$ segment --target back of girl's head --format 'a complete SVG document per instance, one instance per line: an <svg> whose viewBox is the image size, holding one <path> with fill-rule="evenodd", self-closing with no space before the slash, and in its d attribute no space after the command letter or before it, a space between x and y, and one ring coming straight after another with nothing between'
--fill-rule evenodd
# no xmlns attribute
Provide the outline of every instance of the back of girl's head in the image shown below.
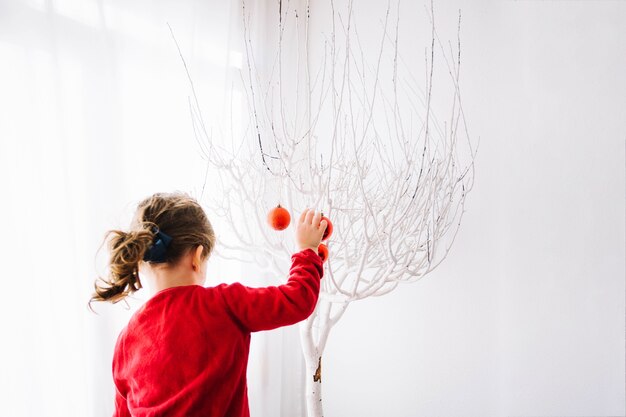
<svg viewBox="0 0 626 417"><path fill-rule="evenodd" d="M110 253L108 278L99 278L95 283L95 292L89 301L109 301L115 303L142 287L139 277L139 265L155 240L156 232L162 232L171 238L163 257L158 263L176 264L184 254L200 245L204 247L202 255L205 259L209 257L215 245L215 236L214 231L204 211L197 201L186 194L178 192L174 193L157 193L145 199L138 204L132 223L129 231L111 230L105 234Z"/></svg>

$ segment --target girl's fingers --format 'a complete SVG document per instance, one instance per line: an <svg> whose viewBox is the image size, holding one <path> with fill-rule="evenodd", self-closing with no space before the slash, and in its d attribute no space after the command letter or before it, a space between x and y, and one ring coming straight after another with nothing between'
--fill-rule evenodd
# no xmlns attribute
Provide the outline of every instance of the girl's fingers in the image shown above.
<svg viewBox="0 0 626 417"><path fill-rule="evenodd" d="M312 224L312 220L315 213L315 211L313 210L309 210L307 213L305 221L308 224Z"/></svg>
<svg viewBox="0 0 626 417"><path fill-rule="evenodd" d="M303 223L305 219L305 217L309 209L307 208L305 208L301 214L301 215L299 219L299 223Z"/></svg>

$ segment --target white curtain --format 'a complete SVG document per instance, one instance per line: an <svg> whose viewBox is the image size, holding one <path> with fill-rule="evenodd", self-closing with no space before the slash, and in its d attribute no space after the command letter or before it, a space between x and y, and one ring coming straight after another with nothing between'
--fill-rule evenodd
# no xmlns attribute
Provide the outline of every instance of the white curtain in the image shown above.
<svg viewBox="0 0 626 417"><path fill-rule="evenodd" d="M2 189L0 250L2 263L0 317L2 340L0 347L0 402L4 416L110 416L114 408L111 361L115 337L139 305L149 296L142 290L125 305L96 305L97 316L86 309L96 274L103 273L107 254L105 247L97 254L106 230L128 226L135 203L152 192L182 190L197 196L211 192L210 177L203 192L205 166L193 133L188 104L189 82L171 34L170 26L185 58L207 123L214 124L225 106L232 76L236 76L241 59L241 1L155 1L55 0L1 1L0 6L0 178ZM251 408L255 416L287 414L294 401L282 397L281 368L282 331L269 335L262 333L254 336L249 371ZM207 286L237 280L249 285L267 285L269 277L254 277L254 268L214 258L209 262ZM209 214L219 234L220 220Z"/></svg>

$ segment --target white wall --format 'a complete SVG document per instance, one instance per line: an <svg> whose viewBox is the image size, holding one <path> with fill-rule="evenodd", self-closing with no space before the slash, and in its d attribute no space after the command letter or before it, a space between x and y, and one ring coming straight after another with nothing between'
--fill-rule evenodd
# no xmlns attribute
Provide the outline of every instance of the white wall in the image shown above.
<svg viewBox="0 0 626 417"><path fill-rule="evenodd" d="M324 401L327 416L621 416L625 415L625 296L624 243L626 123L626 3L585 1L435 1L435 12L441 37L455 41L458 9L462 8L462 45L461 90L470 133L481 138L474 189L469 196L461 230L446 262L423 280L381 298L354 303L330 335L324 361ZM424 12L424 4L402 3L404 13ZM375 5L375 1L355 5L361 10Z"/></svg>

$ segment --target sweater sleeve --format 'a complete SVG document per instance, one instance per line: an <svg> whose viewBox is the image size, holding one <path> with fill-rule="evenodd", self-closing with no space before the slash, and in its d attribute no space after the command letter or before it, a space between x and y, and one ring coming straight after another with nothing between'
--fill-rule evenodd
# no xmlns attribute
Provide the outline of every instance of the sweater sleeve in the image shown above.
<svg viewBox="0 0 626 417"><path fill-rule="evenodd" d="M115 398L114 403L115 409L113 417L132 417L128 407L126 396L121 393L119 387L124 385L118 378L120 357L122 356L124 339L124 335L126 328L118 336L115 346L112 364L112 370L115 393Z"/></svg>
<svg viewBox="0 0 626 417"><path fill-rule="evenodd" d="M130 411L129 411L126 398L125 399L116 388L115 406L115 410L113 416L114 417L131 417Z"/></svg>
<svg viewBox="0 0 626 417"><path fill-rule="evenodd" d="M314 310L318 299L320 287L320 280L323 275L323 264L320 256L313 249L308 248L292 255L292 264L287 283L279 286L272 286L260 288L251 288L238 283L222 286L221 295L231 316L247 331L252 332L272 329L293 324L303 320L310 316Z"/></svg>

